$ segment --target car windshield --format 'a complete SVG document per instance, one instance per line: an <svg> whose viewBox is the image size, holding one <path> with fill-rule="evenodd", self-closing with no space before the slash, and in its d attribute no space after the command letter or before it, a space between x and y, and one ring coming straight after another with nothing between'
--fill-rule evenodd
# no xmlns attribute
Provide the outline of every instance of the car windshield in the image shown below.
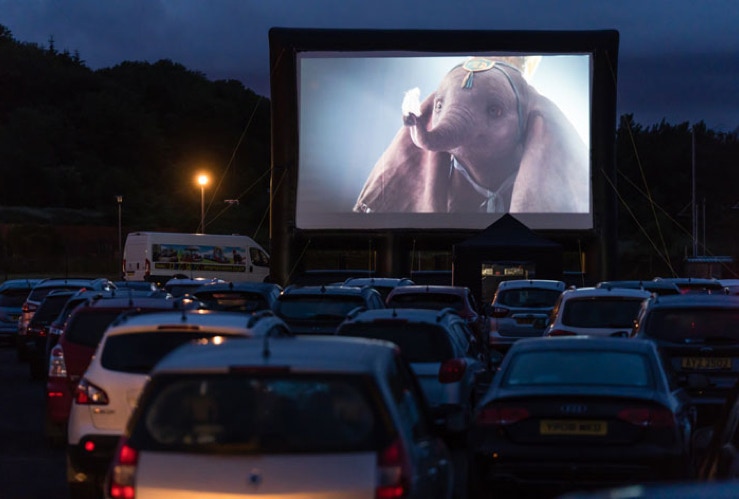
<svg viewBox="0 0 739 499"><path fill-rule="evenodd" d="M113 371L142 374L148 373L159 360L176 348L186 343L196 340L207 339L223 335L219 333L201 331L149 331L151 332L120 334L108 337L105 343L101 357L101 365L106 369Z"/></svg>
<svg viewBox="0 0 739 499"><path fill-rule="evenodd" d="M513 289L501 292L497 298L497 304L513 307L540 308L552 308L562 291L547 289L524 288L522 289Z"/></svg>
<svg viewBox="0 0 739 499"><path fill-rule="evenodd" d="M462 296L449 293L401 293L393 295L388 303L388 308L415 308L435 310L439 310L450 307L458 311L463 310L464 301Z"/></svg>
<svg viewBox="0 0 739 499"><path fill-rule="evenodd" d="M636 317L643 301L641 298L599 298L597 299L571 299L566 302L562 314L562 325L575 327L616 328L632 328Z"/></svg>
<svg viewBox="0 0 739 499"><path fill-rule="evenodd" d="M713 308L691 308L659 309L655 308L650 314L644 333L652 338L677 342L707 342L718 341L739 342L739 331L737 327L739 323L739 310L725 310Z"/></svg>
<svg viewBox="0 0 739 499"><path fill-rule="evenodd" d="M379 322L375 323L347 323L338 330L337 334L341 335L386 340L394 343L399 346L402 354L411 363L439 363L454 357L454 353L448 336L444 329L435 325L403 322L397 323Z"/></svg>
<svg viewBox="0 0 739 499"><path fill-rule="evenodd" d="M305 319L307 320L325 318L343 318L351 311L366 304L360 295L286 295L281 298L276 307L276 312L282 317L288 319Z"/></svg>
<svg viewBox="0 0 739 499"><path fill-rule="evenodd" d="M513 357L503 377L502 385L507 387L533 385L567 385L652 387L654 382L649 367L649 359L641 353L586 350L549 350L547 351L522 352Z"/></svg>
<svg viewBox="0 0 739 499"><path fill-rule="evenodd" d="M233 373L226 375L211 375L161 376L152 383L151 393L131 437L131 442L139 448L164 451L211 453L277 453L374 452L386 446L393 433L385 409L377 405L377 390L369 379L357 375L319 374L313 375L261 374L257 374Z"/></svg>

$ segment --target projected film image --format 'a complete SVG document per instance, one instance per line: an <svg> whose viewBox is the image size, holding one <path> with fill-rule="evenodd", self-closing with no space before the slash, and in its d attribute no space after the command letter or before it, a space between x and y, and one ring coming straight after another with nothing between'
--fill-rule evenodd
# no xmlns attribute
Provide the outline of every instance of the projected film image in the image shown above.
<svg viewBox="0 0 739 499"><path fill-rule="evenodd" d="M298 55L299 154L296 223L300 229L343 228L485 228L505 213L511 213L531 228L575 229L592 228L592 206L590 149L592 74L591 54L503 54L451 55L305 52Z"/></svg>

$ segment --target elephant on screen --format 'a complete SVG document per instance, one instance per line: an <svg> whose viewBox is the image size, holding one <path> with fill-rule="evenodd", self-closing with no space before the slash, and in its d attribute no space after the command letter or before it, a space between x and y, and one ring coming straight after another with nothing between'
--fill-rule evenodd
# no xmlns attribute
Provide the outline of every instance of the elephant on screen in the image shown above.
<svg viewBox="0 0 739 499"><path fill-rule="evenodd" d="M371 171L352 211L365 213L382 212L425 213L472 212L587 213L589 209L589 151L573 125L555 103L539 93L525 78L524 58L487 58L475 57L451 69L442 80L437 90L421 102L419 89L407 92L403 104L403 125Z"/></svg>

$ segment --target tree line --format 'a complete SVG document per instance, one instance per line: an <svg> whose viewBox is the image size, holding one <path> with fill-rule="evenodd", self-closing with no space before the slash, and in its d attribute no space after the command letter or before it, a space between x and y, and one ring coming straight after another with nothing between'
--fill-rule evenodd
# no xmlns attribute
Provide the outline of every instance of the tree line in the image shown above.
<svg viewBox="0 0 739 499"><path fill-rule="evenodd" d="M200 221L200 190L193 177L200 169L210 172L206 222L207 232L248 234L268 246L270 162L270 101L235 80L210 81L203 74L166 59L153 63L126 61L112 67L91 71L78 52L57 51L51 39L47 47L15 40L10 30L0 24L0 184L0 224L117 225L120 207L124 226L135 230L174 230L194 233ZM739 227L739 139L739 132L726 133L709 130L703 122L641 125L629 114L620 117L616 140L617 179L613 186L619 199L619 239L623 270L668 274L693 246L691 202L694 190L699 220L699 254L710 255L739 255L733 236Z"/></svg>

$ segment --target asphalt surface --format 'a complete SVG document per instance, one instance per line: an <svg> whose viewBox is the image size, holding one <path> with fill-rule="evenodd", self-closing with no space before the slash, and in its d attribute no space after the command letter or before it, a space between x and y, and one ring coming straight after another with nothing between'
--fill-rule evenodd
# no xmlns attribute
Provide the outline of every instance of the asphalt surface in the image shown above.
<svg viewBox="0 0 739 499"><path fill-rule="evenodd" d="M3 344L0 347L0 499L68 499L66 476L65 454L63 449L52 449L46 445L43 434L44 396L44 381L31 381L28 364L18 360L15 346Z"/></svg>

